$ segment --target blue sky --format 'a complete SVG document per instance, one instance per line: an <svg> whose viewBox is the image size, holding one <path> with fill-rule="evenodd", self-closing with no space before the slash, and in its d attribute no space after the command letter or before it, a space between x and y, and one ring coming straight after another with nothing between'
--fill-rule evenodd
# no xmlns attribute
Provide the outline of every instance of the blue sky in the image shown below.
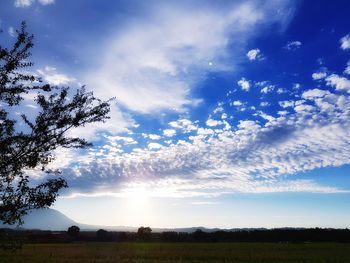
<svg viewBox="0 0 350 263"><path fill-rule="evenodd" d="M350 23L348 16L350 5L348 1L267 1L180 1L6 0L0 2L1 41L10 44L14 39L14 30L22 20L27 21L29 31L36 35L32 60L36 63L30 71L53 85L77 87L84 85L98 97L105 99L115 97L108 122L80 128L70 133L90 139L94 144L92 148L85 150L58 149L52 167L61 169L70 186L59 198L54 207L79 222L92 224L173 227L201 225L211 227L275 227L292 226L349 227L350 173ZM36 109L29 93L19 111L24 111L34 116ZM37 171L29 171L35 180L43 179Z"/></svg>

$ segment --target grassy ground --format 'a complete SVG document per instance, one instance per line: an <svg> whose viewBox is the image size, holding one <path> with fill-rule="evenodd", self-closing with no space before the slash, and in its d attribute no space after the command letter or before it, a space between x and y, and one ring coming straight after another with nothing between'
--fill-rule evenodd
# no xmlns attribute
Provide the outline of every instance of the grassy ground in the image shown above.
<svg viewBox="0 0 350 263"><path fill-rule="evenodd" d="M154 262L170 263L179 262L231 262L278 263L282 262L295 263L311 263L350 262L350 244L324 244L320 243L314 244L281 244L259 243L93 243L86 243L82 244L45 244L25 245L23 249L14 253L8 252L0 251L0 262L12 263L23 262L46 263L57 262L61 263L68 262L80 263L114 262L122 263L127 262L145 262L149 263Z"/></svg>

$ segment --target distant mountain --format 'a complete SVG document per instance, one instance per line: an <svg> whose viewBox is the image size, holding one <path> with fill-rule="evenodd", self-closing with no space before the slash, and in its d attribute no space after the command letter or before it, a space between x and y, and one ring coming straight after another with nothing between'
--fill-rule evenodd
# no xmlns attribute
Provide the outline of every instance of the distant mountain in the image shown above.
<svg viewBox="0 0 350 263"><path fill-rule="evenodd" d="M29 229L52 230L65 230L69 227L73 225L79 225L78 223L66 216L62 213L56 210L52 209L40 209L32 211L23 218L24 224L19 227L22 228ZM0 227L15 227L13 226L5 225L0 223Z"/></svg>
<svg viewBox="0 0 350 263"><path fill-rule="evenodd" d="M27 229L50 230L54 231L58 231L67 230L70 226L74 225L79 226L81 230L91 231L95 231L102 228L103 229L111 231L115 231L136 232L139 227L121 226L107 226L91 225L83 224L76 222L57 210L51 209L40 209L38 210L34 210L27 215L23 218L24 224L20 226L20 228ZM186 228L152 228L152 232L163 232L167 231L184 232L192 233L199 229L205 232L213 232L221 230L227 231L250 230L254 229L224 229L216 228L194 227L188 227ZM17 226L11 226L0 223L0 228L13 228Z"/></svg>
<svg viewBox="0 0 350 263"><path fill-rule="evenodd" d="M138 227L116 226L103 226L83 224L77 222L71 219L62 213L54 209L37 209L39 210L34 210L29 213L23 217L24 224L18 228L25 229L50 230L54 231L58 231L67 230L70 226L74 225L78 226L82 230L94 231L102 228L107 230L120 231L137 231ZM17 228L17 225L7 225L0 222L0 228Z"/></svg>
<svg viewBox="0 0 350 263"><path fill-rule="evenodd" d="M103 226L83 224L77 222L71 219L62 213L54 209L40 209L32 211L23 217L24 224L18 228L25 229L50 230L55 231L60 231L67 230L70 226L74 225L79 226L81 230L94 231L102 228L107 230L114 231L137 231L138 227L118 226ZM0 220L0 228L17 228L17 225L9 225L3 224Z"/></svg>

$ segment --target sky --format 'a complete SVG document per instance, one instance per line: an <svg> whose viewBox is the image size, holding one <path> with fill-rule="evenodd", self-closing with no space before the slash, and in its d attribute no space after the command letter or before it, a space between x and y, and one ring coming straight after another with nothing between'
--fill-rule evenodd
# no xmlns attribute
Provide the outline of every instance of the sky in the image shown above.
<svg viewBox="0 0 350 263"><path fill-rule="evenodd" d="M79 223L115 226L187 227L196 226L231 228L242 227L350 227L350 38L349 1L223 1L177 1L39 0L2 0L0 4L0 42L9 46L15 39L15 31L23 20L27 22L28 30L35 35L32 60L35 64L30 70L49 84L77 88L83 85L97 97L103 99L115 98L111 106L110 118L107 122L94 124L71 131L70 135L86 138L93 143L93 147L81 150L63 149L56 150L56 159L49 167L60 169L69 186L60 196L53 207ZM28 94L20 108L13 110L13 114L24 112L33 117L38 110L33 100L33 94ZM44 176L36 171L28 171L34 182L42 180Z"/></svg>

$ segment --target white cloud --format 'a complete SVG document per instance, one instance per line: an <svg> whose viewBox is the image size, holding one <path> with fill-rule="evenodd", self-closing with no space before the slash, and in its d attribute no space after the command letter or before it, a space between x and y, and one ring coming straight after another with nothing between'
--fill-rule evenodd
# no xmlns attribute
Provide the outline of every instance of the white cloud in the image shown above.
<svg viewBox="0 0 350 263"><path fill-rule="evenodd" d="M77 137L86 139L90 141L95 140L99 140L103 134L102 131L107 132L111 134L117 134L125 132L129 132L129 128L133 128L137 126L130 114L123 112L117 106L113 100L110 104L111 111L108 115L110 118L105 121L105 122L93 123L88 124L83 127L74 128L68 131L68 136ZM60 86L65 85L69 85L80 86L81 84L74 78L58 72L55 67L46 66L42 69L37 70L38 74L34 73L29 73L42 78L43 81L52 85L56 85ZM37 95L35 92L33 93L26 93L23 97L28 108L29 107L34 108L34 101ZM68 100L73 93L74 93L74 89L71 89L72 93L68 94ZM32 112L28 113L30 118L31 113Z"/></svg>
<svg viewBox="0 0 350 263"><path fill-rule="evenodd" d="M55 158L48 166L49 169L63 169L69 167L69 166L72 162L73 161L82 161L87 157L82 157L79 153L77 149L67 148L59 148L54 151L55 157ZM33 173L34 177L38 177L41 171Z"/></svg>
<svg viewBox="0 0 350 263"><path fill-rule="evenodd" d="M38 0L39 3L43 5L48 5L56 3L55 2L55 0Z"/></svg>
<svg viewBox="0 0 350 263"><path fill-rule="evenodd" d="M37 70L37 71L44 80L46 82L51 85L58 86L63 85L67 85L74 82L77 83L77 81L75 78L67 76L67 75L60 73L57 72L56 68L48 66L45 66L44 69L41 69Z"/></svg>
<svg viewBox="0 0 350 263"><path fill-rule="evenodd" d="M163 146L161 144L157 143L149 143L148 146L149 149L152 150L157 149L161 149Z"/></svg>
<svg viewBox="0 0 350 263"><path fill-rule="evenodd" d="M260 112L259 110L258 115L264 119L270 121L268 122L272 122L276 120L277 119L272 116L265 113L261 111Z"/></svg>
<svg viewBox="0 0 350 263"><path fill-rule="evenodd" d="M145 138L163 141L151 142L132 151L118 154L110 154L111 150L119 151L118 144L134 145L138 142L132 136L108 135L108 144L93 151L96 157L84 162L78 162L75 168L68 168L63 172L68 175L71 193L100 194L106 193L120 197L133 187L141 185L154 190L150 194L181 197L188 196L212 196L234 192L280 192L284 191L331 192L342 192L342 189L320 185L313 181L298 179L297 174L321 167L337 166L349 163L349 98L345 95L324 92L318 89L305 91L301 97L306 100L279 102L282 107L295 109L291 111L279 111L276 117L260 111L251 119L230 122L209 118L206 123L207 127L200 127L199 122L186 119L189 114L182 114L180 120L169 122L170 129L163 130L164 136L153 134L141 135ZM122 104L132 110L144 113L148 113L172 109L181 111L196 100L191 97L191 89L198 80L198 71L208 70L208 61L221 57L211 65L217 70L227 70L227 56L225 49L232 36L242 35L242 43L246 40L252 27L266 18L265 9L263 3L258 7L250 3L239 4L230 10L217 10L207 13L200 8L196 14L185 9L175 10L158 6L153 18L143 19L127 26L112 37L109 45L101 45L107 50L101 61L101 69L90 76L98 83L97 96L102 95L108 97L115 95ZM112 112L127 122L118 127L115 120L104 129L117 133L124 129L133 125L134 121L128 118L114 104ZM164 138L181 132L185 134L178 142L175 138L163 142ZM243 90L249 91L251 83L243 78L239 84ZM46 74L52 73L58 74L55 69L48 68L41 71ZM295 175L294 179L286 180L288 175ZM62 83L62 77L52 78ZM212 33L202 29L214 28ZM224 112L221 104L217 112ZM328 78L329 85L337 86ZM85 128L89 132L95 129Z"/></svg>
<svg viewBox="0 0 350 263"><path fill-rule="evenodd" d="M284 46L285 49L293 51L301 47L302 43L299 41L293 41L289 42L285 45L287 46Z"/></svg>
<svg viewBox="0 0 350 263"><path fill-rule="evenodd" d="M206 122L206 125L210 127L212 127L217 126L222 124L222 121L212 119L208 119Z"/></svg>
<svg viewBox="0 0 350 263"><path fill-rule="evenodd" d="M280 100L279 105L283 108L293 107L295 104L295 102L293 101L281 101Z"/></svg>
<svg viewBox="0 0 350 263"><path fill-rule="evenodd" d="M153 140L157 140L161 139L161 136L153 134L151 134L150 133L149 138Z"/></svg>
<svg viewBox="0 0 350 263"><path fill-rule="evenodd" d="M123 142L125 145L136 144L138 143L131 137L121 136L106 136L107 139L112 142L119 141Z"/></svg>
<svg viewBox="0 0 350 263"><path fill-rule="evenodd" d="M238 107L243 105L243 103L241 101L237 100L233 101L232 104L233 106L237 106Z"/></svg>
<svg viewBox="0 0 350 263"><path fill-rule="evenodd" d="M260 129L260 125L255 121L249 120L241 120L237 126L240 130L238 132L240 135L242 132L243 131L254 131L254 133Z"/></svg>
<svg viewBox="0 0 350 263"><path fill-rule="evenodd" d="M258 49L253 49L248 51L246 55L248 58L248 59L252 61L253 60L255 60L261 58L261 53L260 49L256 48Z"/></svg>
<svg viewBox="0 0 350 263"><path fill-rule="evenodd" d="M230 71L235 69L233 57L242 55L228 52L228 46L242 48L245 44L247 39L256 36L255 31L258 27L273 23L282 27L286 25L287 21L285 14L293 9L289 2L281 3L264 3L242 2L228 3L225 7L211 8L214 4L202 5L194 14L189 7L190 2L165 2L142 11L140 16L136 19L126 19L117 30L110 30L108 36L99 40L99 45L94 45L86 49L89 54L99 54L93 59L99 66L90 70L82 77L88 88L93 88L94 95L99 98L106 99L115 96L118 106L113 105L110 113L112 118L102 125L90 125L86 128L76 129L70 133L92 139L99 138L102 131L110 131L113 135L122 132L129 132L129 128L136 126L135 122L129 115L121 111L120 105L129 110L141 113L153 113L161 111L174 111L185 113L189 107L197 106L202 100L192 96L192 88L210 71ZM48 66L37 71L45 81L53 85L79 84L75 78L59 72L54 68ZM197 124L185 118L169 123L169 126L184 133L189 133L198 129ZM40 1L39 4L50 4L54 1ZM149 140L158 139L157 135ZM35 1L29 1L28 6Z"/></svg>
<svg viewBox="0 0 350 263"><path fill-rule="evenodd" d="M162 137L160 135L154 134L148 134L142 133L142 135L144 138L148 138L152 140L160 140Z"/></svg>
<svg viewBox="0 0 350 263"><path fill-rule="evenodd" d="M341 49L346 50L350 49L350 35L348 34L346 35L340 39L341 47Z"/></svg>
<svg viewBox="0 0 350 263"><path fill-rule="evenodd" d="M350 80L344 77L342 77L336 74L332 74L326 78L326 81L327 85L332 86L336 88L336 90L347 91L349 94L350 92Z"/></svg>
<svg viewBox="0 0 350 263"><path fill-rule="evenodd" d="M32 5L35 1L36 0L15 0L14 2L14 6L17 7L28 7ZM42 5L47 5L54 4L55 2L55 0L38 0L38 2Z"/></svg>
<svg viewBox="0 0 350 263"><path fill-rule="evenodd" d="M249 80L247 80L244 78L242 78L242 79L237 82L237 83L241 88L242 90L249 91L250 89L250 84Z"/></svg>
<svg viewBox="0 0 350 263"><path fill-rule="evenodd" d="M315 109L313 106L305 104L299 104L301 105L296 105L294 108L295 112L299 113L300 114L309 115L313 113Z"/></svg>
<svg viewBox="0 0 350 263"><path fill-rule="evenodd" d="M295 83L294 82L293 87L294 90L298 90L301 86L301 84L299 83Z"/></svg>
<svg viewBox="0 0 350 263"><path fill-rule="evenodd" d="M31 108L36 109L39 107L37 105L29 104L28 104L24 106Z"/></svg>
<svg viewBox="0 0 350 263"><path fill-rule="evenodd" d="M256 84L255 85L259 87L262 87L268 84L268 81L258 81L254 83Z"/></svg>
<svg viewBox="0 0 350 263"><path fill-rule="evenodd" d="M151 195L177 197L200 196L217 196L221 194L236 192L252 193L271 192L306 192L329 193L345 192L345 189L321 185L311 180L303 180L297 176L304 172L323 167L339 166L349 164L350 122L348 115L350 111L350 99L348 94L338 94L317 89L304 91L303 96L307 101L303 100L288 102L294 109L294 114L282 110L277 118L262 112L257 113L267 121L263 125L257 121L247 119L239 121L238 125L226 130L217 130L199 127L196 136L192 136L190 141L183 140L165 147L160 144L149 144L148 148L112 157L108 155L101 160L92 160L79 166L78 170L67 170L63 172L70 174L70 187L69 191L89 194L106 192L121 196L134 186L141 185L154 190ZM79 177L75 174L85 174Z"/></svg>
<svg viewBox="0 0 350 263"><path fill-rule="evenodd" d="M346 74L350 75L350 59L347 63L347 66L344 71L344 74Z"/></svg>
<svg viewBox="0 0 350 263"><path fill-rule="evenodd" d="M83 138L90 140L95 140L101 137L96 133L103 131L107 131L112 134L116 134L129 131L128 129L136 126L135 122L129 114L123 113L113 102L111 105L111 110L109 114L110 119L106 120L106 122L102 123L95 123L89 124L84 127L75 128L69 132L70 137L71 136Z"/></svg>
<svg viewBox="0 0 350 263"><path fill-rule="evenodd" d="M280 115L283 116L284 116L288 114L289 112L285 110L281 111L276 112Z"/></svg>
<svg viewBox="0 0 350 263"><path fill-rule="evenodd" d="M15 0L14 4L16 8L17 7L27 7L31 5L35 0Z"/></svg>
<svg viewBox="0 0 350 263"><path fill-rule="evenodd" d="M172 129L167 129L163 130L163 132L164 136L168 137L172 137L176 135L176 130Z"/></svg>
<svg viewBox="0 0 350 263"><path fill-rule="evenodd" d="M279 94L287 93L287 90L283 88L278 88L276 92Z"/></svg>
<svg viewBox="0 0 350 263"><path fill-rule="evenodd" d="M173 128L182 130L184 133L188 133L192 131L197 130L197 128L196 126L191 120L187 119L180 119L176 121L169 122L169 126L173 127Z"/></svg>
<svg viewBox="0 0 350 263"><path fill-rule="evenodd" d="M224 110L225 109L221 106L219 106L215 108L213 112L214 114L223 112Z"/></svg>
<svg viewBox="0 0 350 263"><path fill-rule="evenodd" d="M197 134L200 135L213 135L214 133L215 132L211 129L205 128L200 128L197 130ZM200 138L202 138L201 136Z"/></svg>
<svg viewBox="0 0 350 263"><path fill-rule="evenodd" d="M269 93L273 91L274 87L273 85L268 85L264 87L260 90L260 92L265 94Z"/></svg>
<svg viewBox="0 0 350 263"><path fill-rule="evenodd" d="M266 101L262 101L260 104L261 107L266 107L270 105L270 103Z"/></svg>
<svg viewBox="0 0 350 263"><path fill-rule="evenodd" d="M324 79L327 75L327 73L323 72L317 72L312 74L312 78L313 80L317 80Z"/></svg>
<svg viewBox="0 0 350 263"><path fill-rule="evenodd" d="M16 37L16 32L14 28L13 27L9 27L8 30L9 35L12 37Z"/></svg>
<svg viewBox="0 0 350 263"><path fill-rule="evenodd" d="M315 89L309 90L308 90L304 92L303 91L302 98L306 99L310 99L321 98L325 96L330 94L330 92L326 90Z"/></svg>
<svg viewBox="0 0 350 263"><path fill-rule="evenodd" d="M188 203L191 205L214 205L219 204L218 202L206 201L195 201L193 202Z"/></svg>
<svg viewBox="0 0 350 263"><path fill-rule="evenodd" d="M289 2L258 3L252 2L228 2L224 5L213 8L214 3L196 6L196 12L192 12L191 2L179 2L165 2L159 5L146 15L118 27L119 31L111 35L110 39L104 41L107 45L101 45L102 54L99 69L88 73L86 79L89 86L98 87L96 94L100 97L115 96L121 104L134 111L145 113L167 110L184 111L189 107L197 105L200 101L193 97L191 90L209 71L229 71L234 70L235 66L232 62L235 55L228 51L228 45L240 47L245 45L245 40L253 36L253 32L259 25L277 23L283 26L287 18L285 14L291 11Z"/></svg>

